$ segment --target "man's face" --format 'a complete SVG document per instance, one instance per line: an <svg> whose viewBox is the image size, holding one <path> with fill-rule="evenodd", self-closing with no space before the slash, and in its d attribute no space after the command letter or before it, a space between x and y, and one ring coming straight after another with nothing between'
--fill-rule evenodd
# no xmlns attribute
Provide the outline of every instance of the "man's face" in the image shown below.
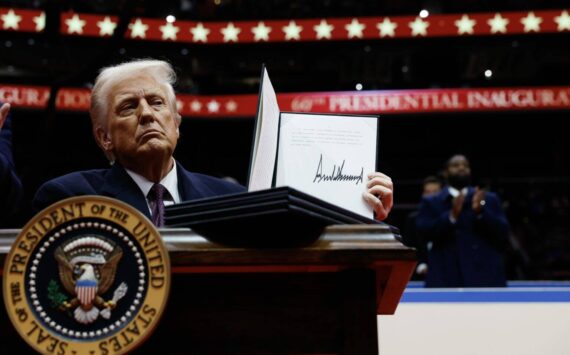
<svg viewBox="0 0 570 355"><path fill-rule="evenodd" d="M167 100L166 90L152 78L147 76L140 76L123 82L114 86L109 93L110 106L105 129L96 132L97 138L105 150L113 153L117 161L127 168L134 165L143 163L148 159L170 159L175 149L179 135L179 119Z"/></svg>
<svg viewBox="0 0 570 355"><path fill-rule="evenodd" d="M465 156L461 155L456 155L451 158L448 165L447 170L447 176L470 176L471 174L470 166L469 162Z"/></svg>
<svg viewBox="0 0 570 355"><path fill-rule="evenodd" d="M449 184L457 189L461 189L469 185L470 183L471 172L469 162L465 156L461 155L455 155L449 160L448 165L446 171L446 177Z"/></svg>
<svg viewBox="0 0 570 355"><path fill-rule="evenodd" d="M425 183L423 187L423 191L422 196L426 197L437 193L441 191L441 184L438 182L428 182L430 183Z"/></svg>

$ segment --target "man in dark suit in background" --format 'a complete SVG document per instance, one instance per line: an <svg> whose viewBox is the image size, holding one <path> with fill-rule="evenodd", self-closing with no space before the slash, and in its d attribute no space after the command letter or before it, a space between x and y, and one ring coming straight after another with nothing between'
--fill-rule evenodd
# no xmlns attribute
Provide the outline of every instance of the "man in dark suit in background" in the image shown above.
<svg viewBox="0 0 570 355"><path fill-rule="evenodd" d="M423 240L432 243L428 253L428 272L426 278L426 287L487 287L506 286L506 281L502 253L503 248L508 244L509 227L499 199L494 193L470 186L471 171L469 162L464 155L454 155L447 162L444 174L448 184L440 193L422 199L416 221L417 230Z"/></svg>
<svg viewBox="0 0 570 355"><path fill-rule="evenodd" d="M15 171L12 150L12 142L11 121L9 115L10 105L0 103L0 227L16 227L18 223L18 214L21 210L23 193L22 185Z"/></svg>
<svg viewBox="0 0 570 355"><path fill-rule="evenodd" d="M180 115L178 114L174 89L175 73L167 62L155 60L138 60L103 69L97 78L92 92L90 113L93 131L96 141L112 164L110 169L91 170L72 173L52 180L40 187L33 201L33 207L36 211L64 198L80 195L102 195L116 198L132 205L152 219L156 225L163 226L164 205L178 203L183 201L245 191L244 187L216 178L187 171L173 159L173 155L179 136ZM392 207L392 183L390 178L380 173L375 173L368 183L368 193L365 197L383 220Z"/></svg>

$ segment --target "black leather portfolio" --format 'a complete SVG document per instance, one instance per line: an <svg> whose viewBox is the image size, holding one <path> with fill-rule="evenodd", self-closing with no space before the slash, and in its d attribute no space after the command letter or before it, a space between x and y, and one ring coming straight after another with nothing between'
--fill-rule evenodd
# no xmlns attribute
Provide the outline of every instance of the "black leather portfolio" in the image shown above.
<svg viewBox="0 0 570 355"><path fill-rule="evenodd" d="M271 189L196 200L166 207L166 225L173 227L189 227L213 242L232 246L265 248L270 247L292 247L308 245L316 241L321 234L324 227L334 224L368 224L381 223L331 204L289 187L281 187Z"/></svg>

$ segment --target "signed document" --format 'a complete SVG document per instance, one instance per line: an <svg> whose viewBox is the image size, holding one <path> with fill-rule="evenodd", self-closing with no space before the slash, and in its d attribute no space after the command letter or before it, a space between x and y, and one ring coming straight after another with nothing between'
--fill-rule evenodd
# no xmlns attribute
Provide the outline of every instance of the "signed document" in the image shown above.
<svg viewBox="0 0 570 355"><path fill-rule="evenodd" d="M362 197L363 192L367 190L367 174L376 171L376 164L378 125L378 116L330 115L326 114L288 113L280 114L279 136L276 169L275 187L289 186L369 218L373 218L373 210Z"/></svg>
<svg viewBox="0 0 570 355"><path fill-rule="evenodd" d="M275 187L288 186L368 218L373 218L373 210L362 197L362 193L367 190L367 174L376 171L378 116L366 116L280 112L276 94L269 78L267 71L263 66L260 82L260 91L248 180L248 191L266 190Z"/></svg>

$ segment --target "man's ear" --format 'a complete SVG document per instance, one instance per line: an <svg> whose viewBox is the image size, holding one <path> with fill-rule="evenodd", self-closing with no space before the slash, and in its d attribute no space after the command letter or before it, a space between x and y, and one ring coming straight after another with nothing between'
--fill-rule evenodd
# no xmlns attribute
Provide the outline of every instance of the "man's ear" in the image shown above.
<svg viewBox="0 0 570 355"><path fill-rule="evenodd" d="M113 148L113 144L111 140L111 138L109 134L103 127L99 126L97 126L94 131L94 135L98 144L102 150L106 153L110 153L111 152Z"/></svg>
<svg viewBox="0 0 570 355"><path fill-rule="evenodd" d="M180 126L182 117L181 116L177 111L176 114L176 118L175 116L176 126L176 130L177 136L179 139L180 135L179 128Z"/></svg>

